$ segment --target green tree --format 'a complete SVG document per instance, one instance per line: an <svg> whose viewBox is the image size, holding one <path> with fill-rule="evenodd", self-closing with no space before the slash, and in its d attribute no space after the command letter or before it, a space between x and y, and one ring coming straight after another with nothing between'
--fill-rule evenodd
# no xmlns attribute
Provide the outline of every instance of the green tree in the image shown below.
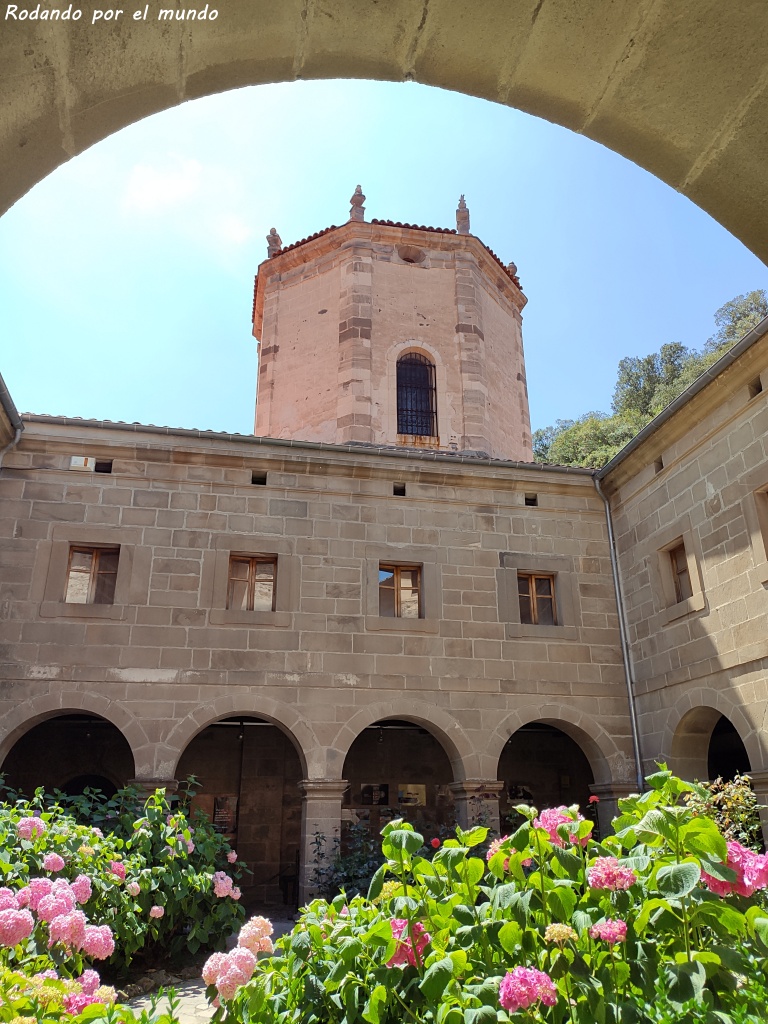
<svg viewBox="0 0 768 1024"><path fill-rule="evenodd" d="M534 459L539 462L596 467L604 465L648 422L668 405L747 332L768 315L768 298L764 290L755 290L734 298L718 309L714 315L716 330L699 351L692 350L677 342L663 344L658 351L645 356L624 357L619 364L612 402L613 416L597 412L586 413L577 420L557 420L555 425L537 430L533 435Z"/></svg>

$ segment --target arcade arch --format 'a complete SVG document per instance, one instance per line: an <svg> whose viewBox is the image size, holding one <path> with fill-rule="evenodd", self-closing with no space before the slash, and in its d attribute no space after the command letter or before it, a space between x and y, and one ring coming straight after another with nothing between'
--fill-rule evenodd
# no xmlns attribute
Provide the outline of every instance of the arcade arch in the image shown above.
<svg viewBox="0 0 768 1024"><path fill-rule="evenodd" d="M670 767L676 774L686 779L703 781L720 777L731 779L735 774L749 772L753 766L743 738L733 721L716 707L703 705L688 710L680 719L672 737Z"/></svg>
<svg viewBox="0 0 768 1024"><path fill-rule="evenodd" d="M760 42L768 28L768 10L753 4L747 18L737 5L708 5L704 17L696 1L636 8L629 18L623 6L609 12L603 4L514 6L501 0L486 0L468 16L456 19L452 5L351 5L342 0L328 0L321 11L294 5L230 0L212 32L206 20L168 24L162 33L126 18L109 29L62 22L43 34L32 21L6 23L3 71L0 78L8 116L0 133L0 210L4 210L59 164L125 125L186 100L248 85L302 78L354 77L396 81L415 80L507 104L580 132L640 164L708 211L759 255L768 256L768 188L763 171L768 147L764 130L767 95L751 69L761 66ZM98 46L84 35L89 31L98 37Z"/></svg>

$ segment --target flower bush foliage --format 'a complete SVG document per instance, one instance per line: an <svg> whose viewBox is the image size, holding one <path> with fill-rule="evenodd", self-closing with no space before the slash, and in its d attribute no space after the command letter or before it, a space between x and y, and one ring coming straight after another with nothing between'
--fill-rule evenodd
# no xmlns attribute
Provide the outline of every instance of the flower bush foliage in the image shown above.
<svg viewBox="0 0 768 1024"><path fill-rule="evenodd" d="M96 816L102 827L80 823L74 815L39 791L31 802L20 798L12 805L0 805L0 967L30 976L53 969L63 978L79 977L93 960L108 961L114 972L124 969L135 955L157 958L223 943L244 917L235 883L239 871L226 842L203 817L191 826L183 808L172 810L161 790L137 807L133 797L124 801L126 812L111 816L117 831L109 832L109 815ZM133 810L130 828L127 821L128 809Z"/></svg>
<svg viewBox="0 0 768 1024"><path fill-rule="evenodd" d="M489 860L477 855L487 838L487 828L457 829L455 839L444 841L429 860L421 855L423 837L403 821L390 822L382 831L384 863L373 878L368 895L313 901L304 911L293 933L277 941L277 952L259 961L241 956L231 964L211 963L206 976L221 1024L499 1024L537 1021L578 1024L743 1024L765 1020L767 997L768 914L748 891L768 884L768 859L725 840L712 820L693 811L680 797L698 790L663 769L648 779L648 792L620 801L613 834L598 842L591 838L593 822L581 818L576 807L541 812L523 805L516 809L525 819L515 832L492 846Z"/></svg>

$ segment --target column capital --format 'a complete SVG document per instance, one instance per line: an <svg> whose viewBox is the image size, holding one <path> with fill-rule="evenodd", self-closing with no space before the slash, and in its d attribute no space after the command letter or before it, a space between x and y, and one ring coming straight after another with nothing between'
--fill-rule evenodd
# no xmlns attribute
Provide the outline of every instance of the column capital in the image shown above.
<svg viewBox="0 0 768 1024"><path fill-rule="evenodd" d="M607 782L603 783L590 784L589 788L591 793L601 799L610 799L615 800L622 799L634 794L638 794L637 784L624 782Z"/></svg>
<svg viewBox="0 0 768 1024"><path fill-rule="evenodd" d="M179 783L176 779L142 778L135 778L128 780L127 785L132 786L148 796L150 796L158 789L164 790L169 795L175 793L179 787Z"/></svg>
<svg viewBox="0 0 768 1024"><path fill-rule="evenodd" d="M768 789L768 770L757 770L755 771L749 771L744 773L751 781L755 790L759 789L764 790Z"/></svg>
<svg viewBox="0 0 768 1024"><path fill-rule="evenodd" d="M307 779L299 781L298 786L303 795L304 799L340 801L349 786L348 780L323 778L321 779Z"/></svg>
<svg viewBox="0 0 768 1024"><path fill-rule="evenodd" d="M504 790L505 782L497 780L466 779L461 781L450 783L449 788L455 799L468 798L478 798L497 799Z"/></svg>

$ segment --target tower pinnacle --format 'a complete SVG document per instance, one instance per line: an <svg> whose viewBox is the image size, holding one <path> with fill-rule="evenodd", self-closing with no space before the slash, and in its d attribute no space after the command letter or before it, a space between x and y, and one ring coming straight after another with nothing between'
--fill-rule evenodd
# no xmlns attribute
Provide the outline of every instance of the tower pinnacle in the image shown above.
<svg viewBox="0 0 768 1024"><path fill-rule="evenodd" d="M363 222L365 219L365 210L364 203L366 198L362 191L361 185L357 185L353 195L350 200L351 205L350 214L350 221L356 221Z"/></svg>
<svg viewBox="0 0 768 1024"><path fill-rule="evenodd" d="M470 218L469 211L466 204L464 194L462 194L459 200L458 207L456 211L456 220L457 230L459 234L470 234Z"/></svg>

